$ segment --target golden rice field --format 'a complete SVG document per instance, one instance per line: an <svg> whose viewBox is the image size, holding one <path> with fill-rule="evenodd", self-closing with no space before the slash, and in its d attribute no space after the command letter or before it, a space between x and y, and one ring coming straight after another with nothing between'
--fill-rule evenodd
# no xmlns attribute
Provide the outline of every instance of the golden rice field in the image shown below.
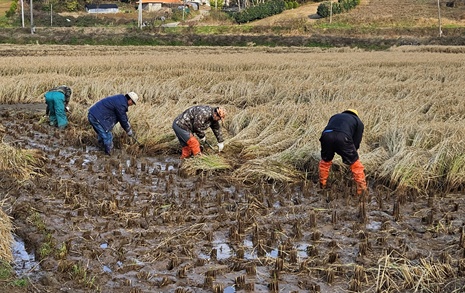
<svg viewBox="0 0 465 293"><path fill-rule="evenodd" d="M465 229L462 212L465 101L461 98L465 47L400 47L382 52L369 52L355 49L192 47L19 46L0 45L0 138L0 206L13 221L15 234L24 240L40 262L40 272L30 278L28 289L37 291L112 292L252 292L463 292L465 285ZM360 151L370 185L370 193L359 198L352 196L350 173L338 158L331 174L329 191L315 188L319 155L319 135L330 116L347 108L356 108L366 128ZM224 124L225 151L219 154L207 149L208 156L181 162L179 145L171 128L172 121L183 109L196 104L223 105L229 114ZM142 147L131 141L117 127L115 138L116 153L107 158L95 146L95 135L87 122L87 109L96 101L106 96L135 90L141 98L136 106L129 108L130 120ZM43 92L59 84L72 86L70 126L64 132L48 126L43 115ZM6 247L11 244L11 237L4 237L0 247L0 257L7 259ZM216 144L212 132L207 132L207 141ZM0 282L0 290L11 289L7 282ZM2 231L13 230L7 221Z"/></svg>
<svg viewBox="0 0 465 293"><path fill-rule="evenodd" d="M465 100L461 97L465 80L463 69L465 47L401 47L382 52L369 52L351 49L262 48L162 47L19 46L1 45L0 50L0 103L42 103L44 91L58 84L67 84L73 88L71 121L73 136L69 140L84 141L94 138L86 118L88 107L105 96L135 90L143 100L129 111L130 119L148 154L178 152L178 146L171 128L172 120L187 107L197 104L223 105L230 112L224 126L226 136L225 159L234 160L235 170L229 175L239 180L275 179L281 181L293 181L304 176L315 179L319 157L319 135L331 115L347 108L356 108L365 124L365 135L359 151L370 182L383 182L394 187L407 187L426 192L429 187L441 190L460 189L465 179L464 128ZM215 137L207 137L213 143Z"/></svg>

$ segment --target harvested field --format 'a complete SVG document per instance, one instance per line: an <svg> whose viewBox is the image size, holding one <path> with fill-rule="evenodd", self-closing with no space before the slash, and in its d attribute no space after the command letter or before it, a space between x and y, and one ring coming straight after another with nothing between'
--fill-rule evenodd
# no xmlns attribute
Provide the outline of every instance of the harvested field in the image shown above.
<svg viewBox="0 0 465 293"><path fill-rule="evenodd" d="M34 170L32 176L2 170L0 199L5 212L14 219L15 232L40 261L40 271L29 276L31 283L27 290L41 292L233 292L237 291L304 292L459 292L465 291L465 219L461 208L465 203L462 174L464 101L460 97L463 83L461 47L400 47L387 52L362 52L354 49L324 50L297 48L169 48L133 47L0 46L0 76L0 108L2 144L18 151L33 151L39 161L24 162ZM347 168L337 159L330 176L331 188L324 192L316 187L320 132L331 115L347 108L357 108L366 127L360 152L370 184L370 193L361 198L353 197L353 186ZM229 113L223 128L226 135L225 152L220 154L206 148L204 152L221 168L204 168L192 161L181 163L179 147L171 130L171 122L181 110L193 104L224 105ZM86 109L97 100L111 94L132 90L141 94L141 102L128 111L142 149L116 129L114 156L104 156L86 120ZM42 92L58 83L73 87L69 128L63 131L47 126ZM209 131L206 139L214 144L214 138Z"/></svg>

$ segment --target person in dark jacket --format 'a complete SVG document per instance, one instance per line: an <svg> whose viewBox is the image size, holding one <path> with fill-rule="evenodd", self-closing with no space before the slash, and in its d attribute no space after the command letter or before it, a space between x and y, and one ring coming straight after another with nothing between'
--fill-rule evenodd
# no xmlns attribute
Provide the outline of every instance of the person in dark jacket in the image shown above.
<svg viewBox="0 0 465 293"><path fill-rule="evenodd" d="M89 108L88 115L88 120L97 134L99 144L104 145L104 150L107 155L110 155L113 147L113 141L112 130L116 123L120 123L121 127L125 130L128 136L133 136L134 134L129 122L127 114L128 107L136 104L139 96L134 92L128 92L130 93L116 95L107 97L99 101Z"/></svg>
<svg viewBox="0 0 465 293"><path fill-rule="evenodd" d="M196 134L201 141L205 142L205 131L209 128L211 128L217 140L219 153L224 149L224 141L219 121L223 121L226 115L226 112L224 108L220 107L200 106L201 105L189 108L179 115L174 121L172 127L182 147L182 152L181 159L188 158L192 155L196 156L201 153L200 144L194 134Z"/></svg>
<svg viewBox="0 0 465 293"><path fill-rule="evenodd" d="M68 125L68 121L66 112L69 110L68 105L72 92L71 88L65 85L62 85L51 89L45 93L46 110L46 114L49 118L49 124L52 126L56 126L61 129L63 129Z"/></svg>
<svg viewBox="0 0 465 293"><path fill-rule="evenodd" d="M360 119L356 110L352 109L348 109L340 113L336 114L331 117L320 138L321 148L321 160L319 163L319 180L321 188L326 188L327 181L332 163L335 153L339 154L345 164L349 165L357 185L357 194L360 195L367 190L367 186L364 171L364 167L360 161L358 153L364 130L364 125Z"/></svg>

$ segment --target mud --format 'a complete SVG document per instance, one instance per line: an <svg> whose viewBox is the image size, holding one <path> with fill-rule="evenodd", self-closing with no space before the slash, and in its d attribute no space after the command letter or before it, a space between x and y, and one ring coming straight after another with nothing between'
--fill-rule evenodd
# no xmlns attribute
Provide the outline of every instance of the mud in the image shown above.
<svg viewBox="0 0 465 293"><path fill-rule="evenodd" d="M5 174L1 174L3 209L14 218L15 233L24 240L28 252L34 254L40 265L27 290L37 292L216 292L256 291L285 292L375 292L378 287L383 292L412 292L417 288L430 292L458 292L464 289L464 196L460 194L442 194L430 192L394 191L382 186L374 186L364 200L354 197L350 177L346 174L326 192L319 191L311 181L289 184L257 183L253 187L225 180L222 173L203 173L189 177L180 172L181 162L176 154L157 156L132 155L124 143L110 158L90 143L74 143L72 128L62 131L39 122L43 114L43 105L2 105L0 109L1 123L4 128L3 141L22 148L40 149L47 160L40 176L25 182L16 182ZM438 278L422 273L426 281L419 277L410 283L400 268L404 267L412 275L426 267L425 262L438 270Z"/></svg>

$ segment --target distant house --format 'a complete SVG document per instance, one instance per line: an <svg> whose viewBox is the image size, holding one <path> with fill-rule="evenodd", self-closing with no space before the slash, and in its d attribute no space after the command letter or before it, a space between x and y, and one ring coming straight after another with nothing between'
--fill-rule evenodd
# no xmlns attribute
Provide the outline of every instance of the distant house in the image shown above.
<svg viewBox="0 0 465 293"><path fill-rule="evenodd" d="M85 8L88 13L118 13L119 11L118 6L115 4L87 4L86 3Z"/></svg>
<svg viewBox="0 0 465 293"><path fill-rule="evenodd" d="M148 12L156 11L160 10L163 7L174 7L182 4L184 2L180 0L142 0L142 9L145 11L150 11ZM136 0L135 4L137 5L139 4L139 0Z"/></svg>

